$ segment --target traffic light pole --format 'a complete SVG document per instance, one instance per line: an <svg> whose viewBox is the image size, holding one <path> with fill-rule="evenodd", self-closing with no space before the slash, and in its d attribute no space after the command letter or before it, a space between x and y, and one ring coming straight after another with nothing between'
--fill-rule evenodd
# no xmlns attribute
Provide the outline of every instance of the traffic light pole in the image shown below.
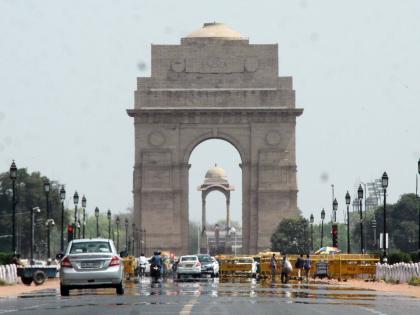
<svg viewBox="0 0 420 315"><path fill-rule="evenodd" d="M338 225L335 223L333 223L332 228L332 239L333 247L338 247Z"/></svg>

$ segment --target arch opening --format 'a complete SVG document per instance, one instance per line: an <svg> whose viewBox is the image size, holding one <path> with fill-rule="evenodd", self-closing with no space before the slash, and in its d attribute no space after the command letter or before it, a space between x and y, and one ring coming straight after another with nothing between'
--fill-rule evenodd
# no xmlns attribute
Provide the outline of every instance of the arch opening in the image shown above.
<svg viewBox="0 0 420 315"><path fill-rule="evenodd" d="M240 253L242 246L242 174L241 166L242 160L239 150L228 140L212 138L199 141L192 148L188 155L189 171L189 196L188 200L189 206L189 253L208 253L213 255L219 253Z"/></svg>

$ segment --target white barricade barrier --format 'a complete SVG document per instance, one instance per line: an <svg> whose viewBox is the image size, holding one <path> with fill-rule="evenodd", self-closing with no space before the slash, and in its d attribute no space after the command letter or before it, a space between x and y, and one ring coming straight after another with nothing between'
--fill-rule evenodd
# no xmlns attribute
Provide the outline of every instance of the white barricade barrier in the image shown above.
<svg viewBox="0 0 420 315"><path fill-rule="evenodd" d="M420 263L397 263L393 265L383 264L377 263L376 274L376 280L382 280L403 283L408 283L412 278L416 277L420 278Z"/></svg>
<svg viewBox="0 0 420 315"><path fill-rule="evenodd" d="M18 279L17 274L17 269L16 265L12 264L13 265L1 265L0 268L0 279L4 281L9 284L13 284L17 283Z"/></svg>
<svg viewBox="0 0 420 315"><path fill-rule="evenodd" d="M5 280L5 267L2 265L0 265L0 280L6 281Z"/></svg>

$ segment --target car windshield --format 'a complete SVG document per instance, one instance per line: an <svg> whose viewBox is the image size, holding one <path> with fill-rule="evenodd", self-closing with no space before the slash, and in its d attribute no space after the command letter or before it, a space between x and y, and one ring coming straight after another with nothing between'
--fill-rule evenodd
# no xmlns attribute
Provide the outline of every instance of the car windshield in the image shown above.
<svg viewBox="0 0 420 315"><path fill-rule="evenodd" d="M87 253L111 253L111 248L109 242L101 241L93 241L91 242L83 242L73 243L72 246L70 250L70 254Z"/></svg>
<svg viewBox="0 0 420 315"><path fill-rule="evenodd" d="M209 256L198 256L199 261L202 263L207 263L211 262L211 257Z"/></svg>
<svg viewBox="0 0 420 315"><path fill-rule="evenodd" d="M197 257L195 256L183 256L181 259L181 261L196 261L197 259Z"/></svg>

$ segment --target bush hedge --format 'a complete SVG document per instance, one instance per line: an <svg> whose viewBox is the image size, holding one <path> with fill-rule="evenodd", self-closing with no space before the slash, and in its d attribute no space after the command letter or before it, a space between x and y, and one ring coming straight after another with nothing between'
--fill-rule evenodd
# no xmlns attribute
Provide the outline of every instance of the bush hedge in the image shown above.
<svg viewBox="0 0 420 315"><path fill-rule="evenodd" d="M401 262L409 263L412 262L412 259L410 254L402 252L392 252L388 257L388 264L393 264Z"/></svg>
<svg viewBox="0 0 420 315"><path fill-rule="evenodd" d="M10 264L12 259L12 254L3 252L0 252L0 265L3 265Z"/></svg>
<svg viewBox="0 0 420 315"><path fill-rule="evenodd" d="M420 254L417 252L412 252L410 253L411 259L414 262L420 262Z"/></svg>

